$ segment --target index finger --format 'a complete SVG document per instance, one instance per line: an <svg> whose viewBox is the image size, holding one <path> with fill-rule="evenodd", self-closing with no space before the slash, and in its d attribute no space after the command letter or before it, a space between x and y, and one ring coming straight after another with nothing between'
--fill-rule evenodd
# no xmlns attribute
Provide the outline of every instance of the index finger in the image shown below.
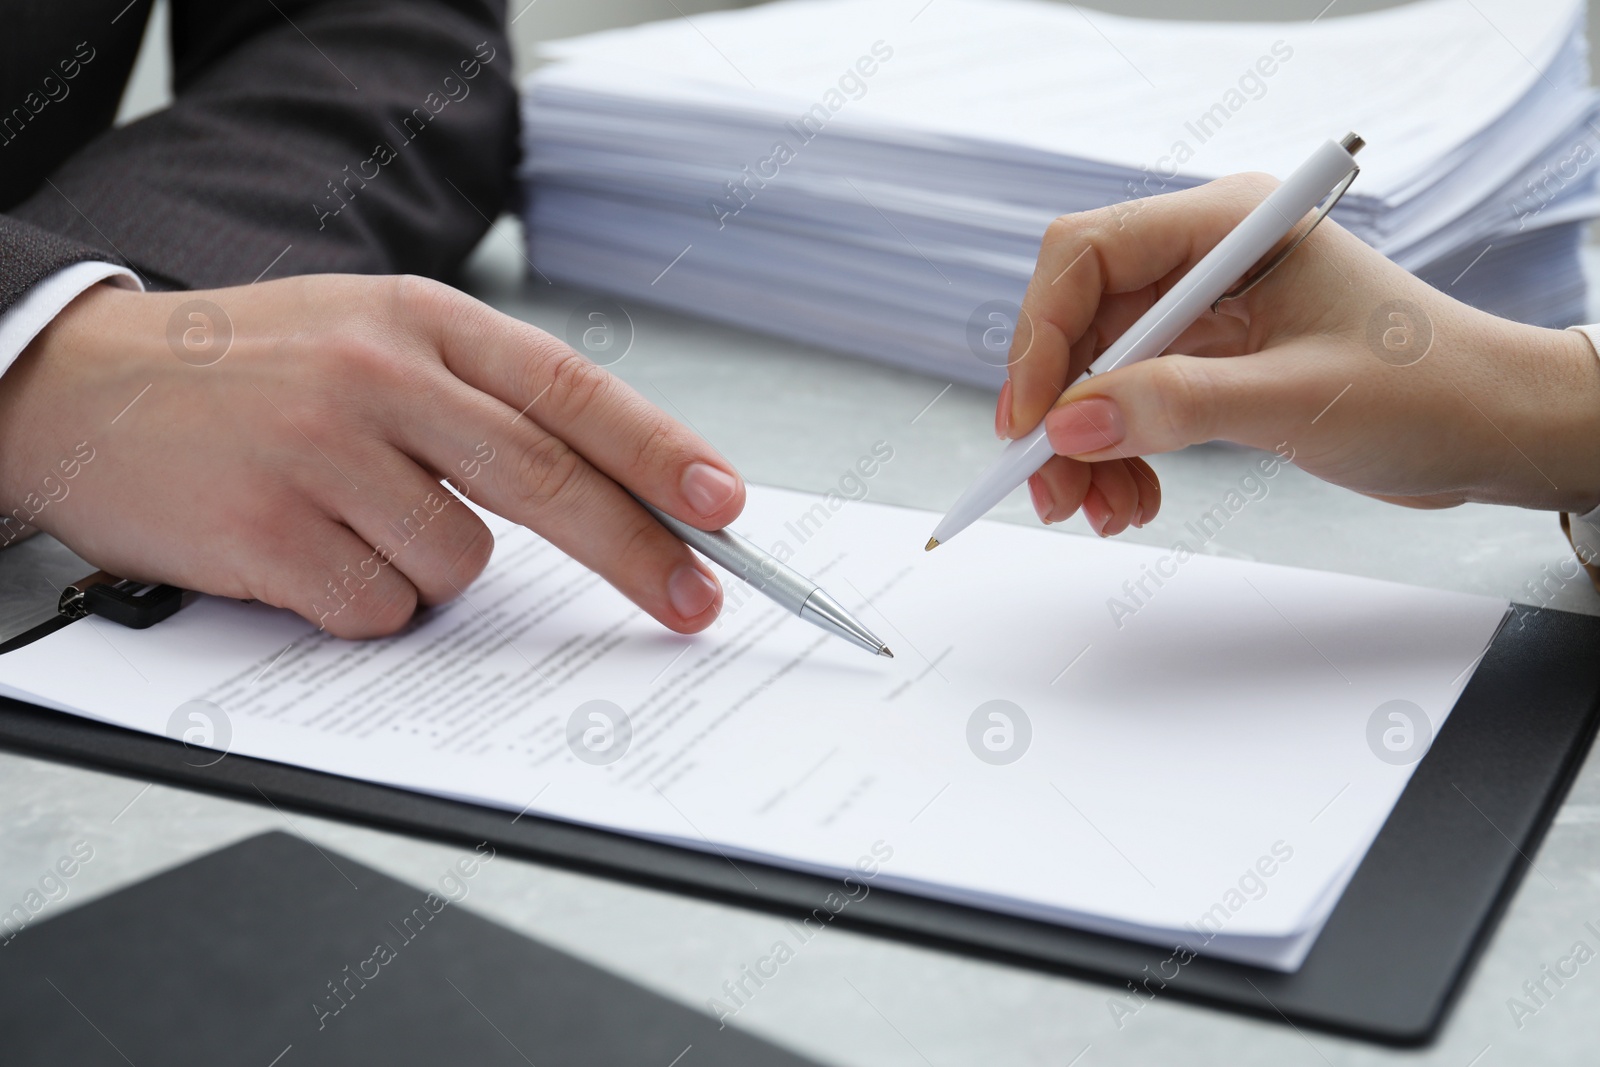
<svg viewBox="0 0 1600 1067"><path fill-rule="evenodd" d="M1012 437L1031 431L1067 387L1116 336L1101 336L1093 347L1079 344L1097 324L1126 329L1129 305L1149 306L1220 241L1270 192L1273 179L1259 175L1235 175L1192 189L1058 218L1047 228L1036 265L1022 304L1021 318L1032 330L1017 329L1014 345L1026 345L1025 353L1013 352L1009 369ZM1111 298L1151 290L1147 301L1123 301L1119 309Z"/></svg>
<svg viewBox="0 0 1600 1067"><path fill-rule="evenodd" d="M442 286L437 309L414 320L433 339L448 371L466 384L501 401L571 447L599 471L676 518L710 531L728 525L743 509L745 487L736 470L699 435L651 403L627 384L551 335Z"/></svg>

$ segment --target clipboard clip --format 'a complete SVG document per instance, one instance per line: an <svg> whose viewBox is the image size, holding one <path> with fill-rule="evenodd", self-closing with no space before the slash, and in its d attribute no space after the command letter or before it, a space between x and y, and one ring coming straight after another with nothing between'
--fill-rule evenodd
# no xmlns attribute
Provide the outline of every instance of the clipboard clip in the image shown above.
<svg viewBox="0 0 1600 1067"><path fill-rule="evenodd" d="M58 614L69 620L76 620L92 614L132 629L144 629L163 621L177 612L183 604L184 591L178 587L137 582L100 571L65 587L58 602Z"/></svg>
<svg viewBox="0 0 1600 1067"><path fill-rule="evenodd" d="M1304 242L1340 201L1361 171L1358 164L1332 191L1315 212L1308 226L1296 237L1210 305L1214 315L1222 302L1242 296L1264 280ZM1340 146L1353 156L1365 145L1364 139L1352 132L1340 140Z"/></svg>

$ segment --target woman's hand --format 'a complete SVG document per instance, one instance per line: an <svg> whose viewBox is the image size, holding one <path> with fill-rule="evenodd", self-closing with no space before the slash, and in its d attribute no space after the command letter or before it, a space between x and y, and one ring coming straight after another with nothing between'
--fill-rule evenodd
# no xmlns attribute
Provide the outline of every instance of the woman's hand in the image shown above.
<svg viewBox="0 0 1600 1067"><path fill-rule="evenodd" d="M1059 219L1049 227L1022 309L1031 330L1018 328L997 421L1015 438L1044 421L1056 456L1029 483L1041 519L1060 522L1080 507L1102 537L1150 521L1160 504L1155 474L1137 457L1222 439L1278 452L1319 477L1376 498L1415 507L1447 507L1471 500L1583 512L1600 504L1600 359L1583 335L1516 324L1460 304L1406 272L1329 220L1255 289L1201 317L1162 358L1126 366L1060 392L1264 198L1275 183L1268 177L1243 174L1189 190Z"/></svg>
<svg viewBox="0 0 1600 1067"><path fill-rule="evenodd" d="M694 632L711 624L721 606L721 588L709 569L630 497L627 488L683 521L709 530L723 527L743 509L744 487L736 472L702 440L561 342L441 284L410 277L311 276L210 292L138 293L97 285L64 310L0 380L0 503L14 520L48 530L89 561L118 575L284 606L346 638L399 630L418 607L458 596L488 563L494 540L483 523L439 484L446 478L477 503L537 531L675 631Z"/></svg>

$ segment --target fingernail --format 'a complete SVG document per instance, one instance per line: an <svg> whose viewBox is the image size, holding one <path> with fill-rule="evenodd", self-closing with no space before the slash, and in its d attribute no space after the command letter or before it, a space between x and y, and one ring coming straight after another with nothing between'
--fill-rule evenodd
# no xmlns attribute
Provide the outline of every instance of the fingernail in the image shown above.
<svg viewBox="0 0 1600 1067"><path fill-rule="evenodd" d="M704 462L697 461L690 465L683 476L681 486L684 497L700 516L708 518L720 511L735 495L738 481L730 473Z"/></svg>
<svg viewBox="0 0 1600 1067"><path fill-rule="evenodd" d="M1035 477L1030 477L1027 482L1031 499L1036 512L1041 521L1048 525L1051 521L1050 514L1054 505L1050 494L1042 479Z"/></svg>
<svg viewBox="0 0 1600 1067"><path fill-rule="evenodd" d="M1004 440L1008 437L1011 423L1011 410L1012 388L1011 381L1007 379L1001 388L997 405L995 424L995 431L997 438Z"/></svg>
<svg viewBox="0 0 1600 1067"><path fill-rule="evenodd" d="M1119 445L1126 435L1126 428L1118 405L1111 399L1104 397L1090 397L1053 410L1047 415L1045 421L1048 437L1055 452L1061 455L1079 455L1092 453Z"/></svg>
<svg viewBox="0 0 1600 1067"><path fill-rule="evenodd" d="M716 600L719 588L715 580L692 562L679 567L669 578L668 589L670 602L679 615L687 619L693 619L705 612Z"/></svg>
<svg viewBox="0 0 1600 1067"><path fill-rule="evenodd" d="M1081 508L1086 520L1097 535L1103 537L1105 528L1111 517L1110 509L1098 489L1091 487L1085 495Z"/></svg>

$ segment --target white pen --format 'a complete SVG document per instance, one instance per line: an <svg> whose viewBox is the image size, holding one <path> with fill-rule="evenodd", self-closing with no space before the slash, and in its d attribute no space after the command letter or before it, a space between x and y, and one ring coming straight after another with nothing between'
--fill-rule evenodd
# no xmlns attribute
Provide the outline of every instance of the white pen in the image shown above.
<svg viewBox="0 0 1600 1067"><path fill-rule="evenodd" d="M1268 196L1088 368L1079 380L1160 355L1206 310L1226 296L1239 295L1264 277L1309 234L1309 229L1236 288L1234 284L1293 230L1309 211L1323 203L1312 228L1325 216L1360 170L1353 157L1365 143L1353 132L1338 142L1326 141L1308 160ZM994 464L974 482L939 523L925 548L931 551L980 518L1043 466L1053 454L1043 420L1032 432L1009 443Z"/></svg>

